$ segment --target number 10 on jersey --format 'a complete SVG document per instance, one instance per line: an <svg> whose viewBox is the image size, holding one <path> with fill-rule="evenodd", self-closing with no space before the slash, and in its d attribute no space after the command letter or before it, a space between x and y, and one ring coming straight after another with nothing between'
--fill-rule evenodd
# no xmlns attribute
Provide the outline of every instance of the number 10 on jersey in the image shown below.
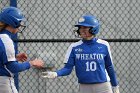
<svg viewBox="0 0 140 93"><path fill-rule="evenodd" d="M96 69L96 62L94 61L90 61L92 62L86 62L86 71L95 71Z"/></svg>

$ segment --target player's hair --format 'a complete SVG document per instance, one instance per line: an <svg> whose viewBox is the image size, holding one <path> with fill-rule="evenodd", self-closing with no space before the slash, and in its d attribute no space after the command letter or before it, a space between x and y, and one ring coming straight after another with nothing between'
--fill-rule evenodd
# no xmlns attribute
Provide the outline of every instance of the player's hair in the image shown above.
<svg viewBox="0 0 140 93"><path fill-rule="evenodd" d="M2 22L0 22L0 31L1 31L7 27L7 24L6 24Z"/></svg>

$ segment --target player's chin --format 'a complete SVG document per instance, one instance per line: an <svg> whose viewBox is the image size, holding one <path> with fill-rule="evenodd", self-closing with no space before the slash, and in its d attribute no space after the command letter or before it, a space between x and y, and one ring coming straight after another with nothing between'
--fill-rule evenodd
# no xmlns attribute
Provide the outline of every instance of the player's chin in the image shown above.
<svg viewBox="0 0 140 93"><path fill-rule="evenodd" d="M80 36L82 37L80 38L82 38L86 39L88 36L84 34Z"/></svg>
<svg viewBox="0 0 140 93"><path fill-rule="evenodd" d="M86 40L89 40L90 37L88 36L83 36L82 38Z"/></svg>

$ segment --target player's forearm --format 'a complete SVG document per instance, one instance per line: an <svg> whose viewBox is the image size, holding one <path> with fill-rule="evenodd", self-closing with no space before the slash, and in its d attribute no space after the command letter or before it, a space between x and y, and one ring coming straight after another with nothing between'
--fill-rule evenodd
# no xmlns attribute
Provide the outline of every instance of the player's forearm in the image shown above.
<svg viewBox="0 0 140 93"><path fill-rule="evenodd" d="M58 76L65 76L70 74L72 70L73 69L69 69L64 67L65 68L59 69L61 70L56 71Z"/></svg>
<svg viewBox="0 0 140 93"><path fill-rule="evenodd" d="M110 78L111 85L113 86L117 86L118 85L118 81L117 80L115 71L113 66L109 66L108 68L107 66L107 71Z"/></svg>
<svg viewBox="0 0 140 93"><path fill-rule="evenodd" d="M68 63L66 63L64 67L65 68L59 69L61 70L56 71L58 76L64 76L69 75L72 71L73 67L74 66Z"/></svg>
<svg viewBox="0 0 140 93"><path fill-rule="evenodd" d="M56 71L58 76L64 76L69 75L72 71L74 65L69 62L71 61L72 62L70 59L67 64L66 62L64 68L60 69L61 70Z"/></svg>
<svg viewBox="0 0 140 93"><path fill-rule="evenodd" d="M30 63L29 62L19 63L15 61L13 62L9 62L6 66L8 69L9 70L13 73L21 72L22 71L26 70L30 68Z"/></svg>

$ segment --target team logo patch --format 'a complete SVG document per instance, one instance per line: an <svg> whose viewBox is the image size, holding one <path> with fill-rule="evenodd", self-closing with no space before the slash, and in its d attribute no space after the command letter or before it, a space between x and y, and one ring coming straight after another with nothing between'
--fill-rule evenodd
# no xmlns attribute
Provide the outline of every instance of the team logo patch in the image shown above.
<svg viewBox="0 0 140 93"><path fill-rule="evenodd" d="M79 22L84 22L85 20L82 16L79 20Z"/></svg>
<svg viewBox="0 0 140 93"><path fill-rule="evenodd" d="M82 52L84 50L79 48L74 50L77 52Z"/></svg>

